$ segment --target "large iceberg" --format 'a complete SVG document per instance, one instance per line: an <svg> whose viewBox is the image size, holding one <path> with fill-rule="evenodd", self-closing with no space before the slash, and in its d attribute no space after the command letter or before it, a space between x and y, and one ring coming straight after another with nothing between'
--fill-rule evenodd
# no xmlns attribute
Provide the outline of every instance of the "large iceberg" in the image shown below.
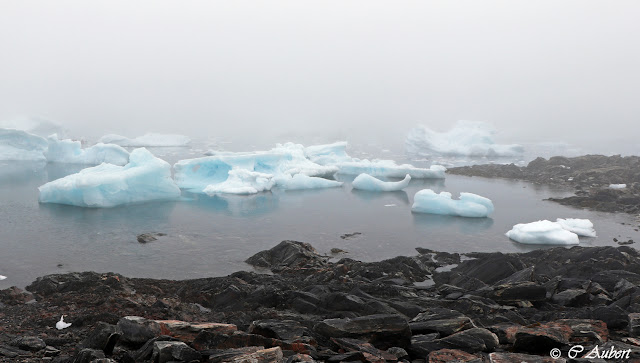
<svg viewBox="0 0 640 363"><path fill-rule="evenodd" d="M420 179L444 179L446 168L439 165L432 165L429 169L415 167L409 164L404 164L398 165L392 160L375 160L361 159L350 157L346 152L347 142L337 142L332 144L311 146L305 149L305 155L312 161L321 165L333 165L338 168L338 173L350 175L368 174L377 177L383 177L402 178L408 174L413 178Z"/></svg>
<svg viewBox="0 0 640 363"><path fill-rule="evenodd" d="M411 177L408 173L403 180L395 182L386 182L378 179L370 175L364 173L359 175L353 180L352 184L353 188L362 190L373 191L398 191L403 189L407 187L411 181Z"/></svg>
<svg viewBox="0 0 640 363"><path fill-rule="evenodd" d="M493 137L495 133L491 126L484 122L468 121L458 121L451 130L444 132L437 132L423 125L420 125L410 131L406 139L406 148L409 153L421 155L471 156L505 157L521 155L524 151L522 145L512 144L496 144Z"/></svg>
<svg viewBox="0 0 640 363"><path fill-rule="evenodd" d="M56 134L65 136L68 132L66 128L55 122L41 118L35 117L21 117L0 122L0 128L19 130L27 132L27 133L43 137L46 137L52 134Z"/></svg>
<svg viewBox="0 0 640 363"><path fill-rule="evenodd" d="M105 144L99 143L90 147L83 149L80 141L66 140L59 140L55 133L47 138L48 144L48 149L44 154L48 162L53 163L68 163L97 165L103 163L108 163L118 165L126 165L129 160L129 152L120 146L113 144Z"/></svg>
<svg viewBox="0 0 640 363"><path fill-rule="evenodd" d="M0 160L34 161L42 161L46 160L45 153L48 147L47 140L39 136L28 133L24 131L12 129L0 129Z"/></svg>
<svg viewBox="0 0 640 363"><path fill-rule="evenodd" d="M595 229L593 223L588 219L574 219L570 218L566 219L558 218L557 222L562 228L571 232L575 233L580 236L593 237L597 237Z"/></svg>
<svg viewBox="0 0 640 363"><path fill-rule="evenodd" d="M490 199L471 193L460 193L460 200L453 200L451 193L447 192L436 193L430 189L423 189L415 194L414 201L412 208L413 212L470 217L486 217L495 210L493 204Z"/></svg>
<svg viewBox="0 0 640 363"><path fill-rule="evenodd" d="M575 245L579 244L579 239L577 234L563 228L560 223L553 222L546 220L539 221L523 224L516 224L511 230L506 233L506 236L515 241L520 243L527 244L564 245Z"/></svg>
<svg viewBox="0 0 640 363"><path fill-rule="evenodd" d="M87 207L113 207L118 205L158 200L168 200L180 197L181 191L171 178L171 166L166 162L153 156L149 151L143 148L132 150L129 159L129 163L124 166L120 166L104 163L100 165L84 169L79 172L45 184L39 187L40 194L39 199L41 203L51 203L66 204Z"/></svg>
<svg viewBox="0 0 640 363"><path fill-rule="evenodd" d="M192 141L186 136L182 135L162 134L149 133L142 136L131 139L117 134L109 134L102 137L99 141L106 144L115 144L127 147L177 147L186 146Z"/></svg>

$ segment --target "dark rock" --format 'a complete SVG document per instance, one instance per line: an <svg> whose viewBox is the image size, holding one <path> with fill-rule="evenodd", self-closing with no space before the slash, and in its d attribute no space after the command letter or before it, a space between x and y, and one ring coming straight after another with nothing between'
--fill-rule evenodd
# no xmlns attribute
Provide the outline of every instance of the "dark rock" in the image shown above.
<svg viewBox="0 0 640 363"><path fill-rule="evenodd" d="M246 356L261 350L265 347L257 346L252 346L250 347L238 348L215 350L211 350L203 351L209 358L208 362L215 363L228 361L236 357Z"/></svg>
<svg viewBox="0 0 640 363"><path fill-rule="evenodd" d="M341 239L349 239L354 238L362 234L363 233L358 232L354 232L352 233L347 233L340 236Z"/></svg>
<svg viewBox="0 0 640 363"><path fill-rule="evenodd" d="M586 290L578 289L570 289L554 294L551 300L555 303L559 305L566 306L583 306L589 304L590 300L590 296Z"/></svg>
<svg viewBox="0 0 640 363"><path fill-rule="evenodd" d="M411 332L406 319L399 315L389 315L380 314L376 315L371 315L350 319L326 319L314 326L314 330L318 333L327 337L364 339L380 349L386 349L394 346L405 347L410 343Z"/></svg>
<svg viewBox="0 0 640 363"><path fill-rule="evenodd" d="M348 352L361 352L367 361L372 362L392 362L397 361L397 357L395 355L382 350L379 350L369 343L360 340L347 338L332 338L331 340L339 347L344 350Z"/></svg>
<svg viewBox="0 0 640 363"><path fill-rule="evenodd" d="M398 347L392 347L388 349L387 348L387 352L394 355L395 357L399 359L403 359L408 358L409 355L405 349Z"/></svg>
<svg viewBox="0 0 640 363"><path fill-rule="evenodd" d="M518 324L508 323L501 323L488 327L488 331L489 330L494 333L498 337L500 344L507 345L512 345L515 341L515 336L517 332L522 326Z"/></svg>
<svg viewBox="0 0 640 363"><path fill-rule="evenodd" d="M474 327L472 320L463 314L457 311L441 308L431 308L424 312L419 314L409 322L412 334L426 334L436 332L442 336L446 336Z"/></svg>
<svg viewBox="0 0 640 363"><path fill-rule="evenodd" d="M307 328L295 321L289 320L281 320L270 319L264 320L254 321L249 328L249 333L261 335L266 337L289 341L294 341L309 340L302 338L304 335L308 335Z"/></svg>
<svg viewBox="0 0 640 363"><path fill-rule="evenodd" d="M632 314L628 314L628 325L629 335L632 337L636 337L640 336L640 313L630 313Z"/></svg>
<svg viewBox="0 0 640 363"><path fill-rule="evenodd" d="M438 342L439 334L437 333L431 333L433 334L417 335L413 335L411 338L411 343L407 350L411 356L416 357L427 357L430 352L442 349L449 348L443 344Z"/></svg>
<svg viewBox="0 0 640 363"><path fill-rule="evenodd" d="M169 341L156 341L153 346L152 361L160 363L164 363L172 361L183 361L188 362L201 360L201 354L183 342Z"/></svg>
<svg viewBox="0 0 640 363"><path fill-rule="evenodd" d="M259 252L246 260L248 264L259 267L269 268L273 270L278 270L285 267L295 269L305 267L322 266L326 265L326 261L324 257L320 256L314 248L310 244L296 241L284 241L269 250Z"/></svg>
<svg viewBox="0 0 640 363"><path fill-rule="evenodd" d="M13 305L23 304L31 300L34 298L32 294L25 292L21 289L15 286L13 286L6 289L0 290L0 304Z"/></svg>
<svg viewBox="0 0 640 363"><path fill-rule="evenodd" d="M177 339L167 336L161 336L148 340L145 344L132 354L133 361L141 361L150 359L153 353L154 346L155 342L162 341L177 341Z"/></svg>
<svg viewBox="0 0 640 363"><path fill-rule="evenodd" d="M120 333L117 332L117 326L103 322L99 322L89 336L80 342L80 347L85 348L99 349L104 351L108 356L112 353L116 343L120 337Z"/></svg>
<svg viewBox="0 0 640 363"><path fill-rule="evenodd" d="M30 352L19 349L20 348L0 344L0 356L3 356L9 358L14 358L20 356L26 356L30 355Z"/></svg>
<svg viewBox="0 0 640 363"><path fill-rule="evenodd" d="M609 328L614 329L625 329L628 325L629 321L628 317L628 313L621 308L617 306L605 306L601 307L598 307L593 310L591 314L594 319L601 320L605 322Z"/></svg>
<svg viewBox="0 0 640 363"><path fill-rule="evenodd" d="M482 328L472 328L467 330L462 331L441 339L438 341L454 348L470 352L477 352L481 351L486 352L492 352L499 346L499 340L497 336L489 330Z"/></svg>
<svg viewBox="0 0 640 363"><path fill-rule="evenodd" d="M23 336L12 340L9 344L18 348L24 350L35 352L39 351L45 348L47 345L43 340L37 337L31 336Z"/></svg>
<svg viewBox="0 0 640 363"><path fill-rule="evenodd" d="M531 353L547 353L554 348L560 348L568 344L573 332L571 328L567 325L557 324L543 324L535 326L523 327L518 330L515 336L515 341L513 346L515 350Z"/></svg>
<svg viewBox="0 0 640 363"><path fill-rule="evenodd" d="M94 349L85 348L78 352L74 358L72 362L75 363L91 363L96 360L105 358L105 355L103 351Z"/></svg>
<svg viewBox="0 0 640 363"><path fill-rule="evenodd" d="M137 236L137 241L140 243L147 243L155 241L159 238L157 237L167 236L165 235L167 234L163 233L151 232L153 233L147 233L141 234Z"/></svg>
<svg viewBox="0 0 640 363"><path fill-rule="evenodd" d="M511 303L523 301L542 301L546 300L546 291L545 287L533 282L528 282L520 282L503 284L491 287L487 287L470 293L479 295L493 300L499 302Z"/></svg>

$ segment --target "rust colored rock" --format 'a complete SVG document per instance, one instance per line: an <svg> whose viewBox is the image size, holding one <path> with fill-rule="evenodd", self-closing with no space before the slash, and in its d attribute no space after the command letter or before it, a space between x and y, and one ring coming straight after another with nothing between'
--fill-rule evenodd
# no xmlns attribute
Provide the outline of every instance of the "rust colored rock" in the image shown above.
<svg viewBox="0 0 640 363"><path fill-rule="evenodd" d="M469 362L479 358L476 356L457 349L443 349L431 352L428 357L428 363L440 363L461 362L459 363Z"/></svg>
<svg viewBox="0 0 640 363"><path fill-rule="evenodd" d="M554 322L546 324L534 325L520 328L515 335L514 350L532 353L547 353L553 348L559 348L568 344L574 332L569 325L561 323Z"/></svg>

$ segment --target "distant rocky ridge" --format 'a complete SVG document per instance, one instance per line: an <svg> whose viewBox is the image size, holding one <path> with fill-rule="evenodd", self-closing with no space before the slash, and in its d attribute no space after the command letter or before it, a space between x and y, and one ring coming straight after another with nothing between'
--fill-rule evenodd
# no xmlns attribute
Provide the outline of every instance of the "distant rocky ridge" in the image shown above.
<svg viewBox="0 0 640 363"><path fill-rule="evenodd" d="M633 214L640 214L640 157L636 156L621 157L621 156L586 155L570 158L557 156L549 159L539 158L532 161L525 167L519 167L513 164L504 165L492 164L467 166L448 169L448 173L460 175L523 180L540 184L562 185L575 190L575 196L564 198L552 198L548 199L562 204L608 212L623 212ZM608 188L612 184L626 184L626 188L620 189Z"/></svg>
<svg viewBox="0 0 640 363"><path fill-rule="evenodd" d="M0 361L7 362L283 362L346 361L379 362L568 362L569 348L579 343L585 347L584 355L595 346L630 351L630 359L640 359L640 253L631 247L554 248L521 254L484 253L450 254L418 248L418 255L367 263L345 258L335 262L317 253L310 244L285 240L273 248L254 255L247 262L271 270L272 274L240 272L224 277L178 281L131 278L112 273L83 272L40 277L23 291L15 287L0 291ZM63 331L53 328L62 313L72 325ZM558 348L562 358L553 361L548 355L552 349Z"/></svg>

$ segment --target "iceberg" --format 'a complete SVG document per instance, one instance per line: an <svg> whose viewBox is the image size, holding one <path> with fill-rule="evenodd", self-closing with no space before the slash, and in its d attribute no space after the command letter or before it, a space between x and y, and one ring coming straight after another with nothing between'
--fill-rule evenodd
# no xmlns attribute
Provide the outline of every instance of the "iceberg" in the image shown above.
<svg viewBox="0 0 640 363"><path fill-rule="evenodd" d="M458 121L451 130L444 132L440 132L434 131L424 125L420 125L409 132L405 142L407 152L419 155L471 156L503 157L518 156L524 152L524 148L520 145L514 144L496 144L493 138L495 132L489 124L483 122L467 121Z"/></svg>
<svg viewBox="0 0 640 363"><path fill-rule="evenodd" d="M594 227L593 223L588 219L566 219L558 218L557 223L564 229L574 233L580 236L593 237L597 237Z"/></svg>
<svg viewBox="0 0 640 363"><path fill-rule="evenodd" d="M171 177L171 165L156 157L143 147L132 151L129 158L129 163L124 166L103 163L97 166L84 169L79 172L45 184L39 187L39 202L44 203L50 203L65 204L86 207L112 207L125 204L159 200L169 200L178 198L181 194L180 190Z"/></svg>
<svg viewBox="0 0 640 363"><path fill-rule="evenodd" d="M271 190L275 183L273 179L273 175L253 171L249 171L245 169L233 169L228 172L227 179L221 183L211 184L204 188L203 192L208 195L212 196L219 193L234 194L255 194L262 191Z"/></svg>
<svg viewBox="0 0 640 363"><path fill-rule="evenodd" d="M412 212L425 213L459 216L466 217L486 217L495 210L493 204L490 199L471 193L460 193L460 200L453 200L450 192L443 192L436 194L432 189L425 189L415 193L414 202L412 206Z"/></svg>
<svg viewBox="0 0 640 363"><path fill-rule="evenodd" d="M0 275L0 280L4 280L8 278L7 277L2 275Z"/></svg>
<svg viewBox="0 0 640 363"><path fill-rule="evenodd" d="M99 142L107 144L114 144L127 147L179 147L186 146L192 141L187 136L179 135L149 133L133 139L123 136L115 134L109 134L102 137Z"/></svg>
<svg viewBox="0 0 640 363"><path fill-rule="evenodd" d="M298 174L291 176L286 175L276 178L276 184L277 188L285 190L317 189L326 188L339 187L343 185L343 183L338 181L326 179L319 177L313 177L303 174Z"/></svg>
<svg viewBox="0 0 640 363"><path fill-rule="evenodd" d="M579 239L577 234L565 229L558 223L545 220L538 221L524 224L516 224L511 230L506 233L506 236L517 242L525 244L563 245L575 245L579 244Z"/></svg>
<svg viewBox="0 0 640 363"><path fill-rule="evenodd" d="M370 175L364 173L359 175L353 180L352 184L353 188L362 190L373 191L398 191L403 189L407 187L411 181L411 177L408 173L402 181L394 182L385 182L374 177Z"/></svg>
<svg viewBox="0 0 640 363"><path fill-rule="evenodd" d="M305 155L313 162L322 165L333 165L338 168L338 174L352 175L367 174L378 177L404 178L408 173L412 178L421 179L444 179L446 168L439 165L433 165L428 169L415 167L409 164L398 165L392 160L373 160L353 158L346 153L347 142L338 142L330 144L312 146L305 148Z"/></svg>
<svg viewBox="0 0 640 363"><path fill-rule="evenodd" d="M48 145L47 140L39 136L28 133L24 131L12 129L0 129L0 160L31 161L42 161L46 160L45 155Z"/></svg>
<svg viewBox="0 0 640 363"><path fill-rule="evenodd" d="M35 117L22 117L10 120L7 120L0 122L0 128L19 130L27 132L27 133L43 137L46 137L52 134L65 135L69 132L66 129L57 123L49 120Z"/></svg>
<svg viewBox="0 0 640 363"><path fill-rule="evenodd" d="M113 144L107 144L99 143L90 147L83 149L80 141L66 140L59 140L55 133L47 138L48 144L48 149L44 154L48 162L53 163L63 163L86 164L97 165L103 163L108 163L122 166L127 164L129 160L129 152L120 146Z"/></svg>

